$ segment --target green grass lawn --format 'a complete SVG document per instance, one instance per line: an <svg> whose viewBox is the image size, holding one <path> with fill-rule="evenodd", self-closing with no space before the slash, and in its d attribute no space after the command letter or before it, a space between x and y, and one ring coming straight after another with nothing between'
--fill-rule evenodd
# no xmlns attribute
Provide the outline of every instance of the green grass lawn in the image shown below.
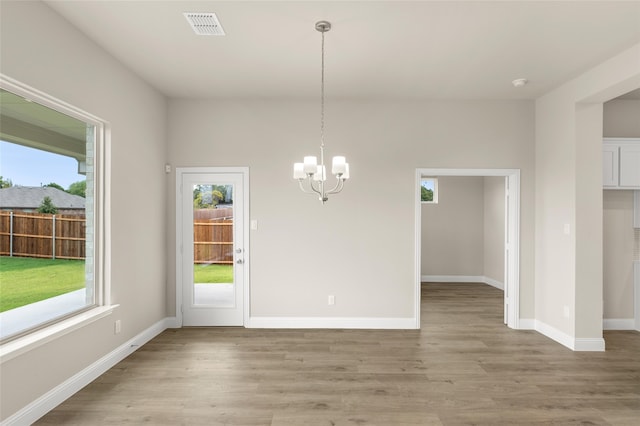
<svg viewBox="0 0 640 426"><path fill-rule="evenodd" d="M233 283L233 265L203 264L194 264L194 283Z"/></svg>
<svg viewBox="0 0 640 426"><path fill-rule="evenodd" d="M44 259L0 256L0 312L2 312L83 288L85 284L85 261L78 260ZM233 265L197 264L194 268L195 283L233 283Z"/></svg>
<svg viewBox="0 0 640 426"><path fill-rule="evenodd" d="M85 262L81 260L59 260L0 256L0 312L2 312L83 288L85 284Z"/></svg>

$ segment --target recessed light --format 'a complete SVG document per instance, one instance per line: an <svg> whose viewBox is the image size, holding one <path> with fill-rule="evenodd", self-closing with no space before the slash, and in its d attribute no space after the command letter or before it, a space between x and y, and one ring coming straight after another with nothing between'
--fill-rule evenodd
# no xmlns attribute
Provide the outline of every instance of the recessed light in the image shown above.
<svg viewBox="0 0 640 426"><path fill-rule="evenodd" d="M512 81L512 85L515 87L521 87L527 84L528 82L529 81L525 78L520 78Z"/></svg>

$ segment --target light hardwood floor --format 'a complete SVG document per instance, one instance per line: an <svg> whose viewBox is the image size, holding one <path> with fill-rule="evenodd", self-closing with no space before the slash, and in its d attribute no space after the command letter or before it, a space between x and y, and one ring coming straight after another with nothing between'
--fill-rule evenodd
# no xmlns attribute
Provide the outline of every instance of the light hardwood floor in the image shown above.
<svg viewBox="0 0 640 426"><path fill-rule="evenodd" d="M90 425L121 424L190 425L330 425L589 424L640 425L640 332L605 332L607 351L602 353L573 352L533 331L512 331L502 324L502 292L482 284L423 284L422 330L410 331L322 330L273 330L230 328L195 328L167 330L40 420L39 425L67 424Z"/></svg>

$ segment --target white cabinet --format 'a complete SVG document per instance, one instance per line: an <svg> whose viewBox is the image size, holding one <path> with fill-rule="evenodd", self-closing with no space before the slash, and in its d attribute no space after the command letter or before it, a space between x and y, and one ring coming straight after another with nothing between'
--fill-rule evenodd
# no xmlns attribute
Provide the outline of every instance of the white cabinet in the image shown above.
<svg viewBox="0 0 640 426"><path fill-rule="evenodd" d="M640 188L640 143L632 145L624 145L620 146L619 165L619 186L627 188L629 187Z"/></svg>
<svg viewBox="0 0 640 426"><path fill-rule="evenodd" d="M603 141L603 187L607 189L640 189L640 138L605 138Z"/></svg>

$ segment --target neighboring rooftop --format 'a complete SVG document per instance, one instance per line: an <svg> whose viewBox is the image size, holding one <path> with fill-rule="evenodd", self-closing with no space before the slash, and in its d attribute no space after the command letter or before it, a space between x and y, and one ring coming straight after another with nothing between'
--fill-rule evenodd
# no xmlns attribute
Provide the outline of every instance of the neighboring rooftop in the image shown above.
<svg viewBox="0 0 640 426"><path fill-rule="evenodd" d="M65 192L53 187L39 187L17 186L12 187L0 189L0 209L37 209L47 195L52 201L53 205L59 209L85 209L85 198Z"/></svg>

